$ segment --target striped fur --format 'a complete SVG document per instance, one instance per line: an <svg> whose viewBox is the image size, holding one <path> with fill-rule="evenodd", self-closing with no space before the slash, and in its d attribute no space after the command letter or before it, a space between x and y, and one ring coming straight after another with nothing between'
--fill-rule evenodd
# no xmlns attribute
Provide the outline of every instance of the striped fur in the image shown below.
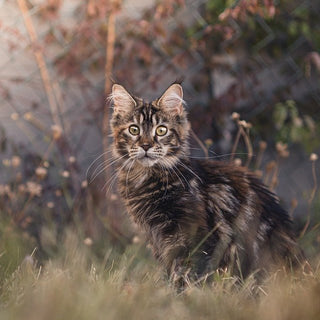
<svg viewBox="0 0 320 320"><path fill-rule="evenodd" d="M266 270L290 260L293 265L304 260L294 238L291 226L291 220L275 195L265 187L259 179L245 168L237 167L227 163L208 160L193 160L189 157L188 136L190 126L183 106L182 87L178 84L174 84L175 88L170 87L161 98L149 103L138 98L132 97L135 103L130 105L119 105L114 101L114 113L111 123L114 141L113 146L114 154L118 159L119 189L128 211L134 220L145 232L152 248L154 255L162 264L173 281L180 286L188 279L197 279L219 268L227 269L233 274L245 277L255 270ZM157 126L165 126L168 130L164 136L157 136L156 131ZM128 131L131 125L139 126L140 134L135 136Z"/></svg>

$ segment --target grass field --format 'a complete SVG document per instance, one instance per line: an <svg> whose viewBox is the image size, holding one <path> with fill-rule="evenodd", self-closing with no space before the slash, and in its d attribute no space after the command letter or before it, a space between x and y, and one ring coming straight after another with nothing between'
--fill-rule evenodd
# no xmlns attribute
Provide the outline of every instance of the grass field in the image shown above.
<svg viewBox="0 0 320 320"><path fill-rule="evenodd" d="M28 320L45 319L213 319L320 319L320 269L314 260L314 271L312 275L290 274L279 271L271 275L263 285L255 286L251 278L236 285L236 280L226 274L216 274L214 285L191 286L182 294L177 294L163 277L161 270L145 248L144 243L128 245L122 252L116 247L106 243L99 249L87 239L83 241L72 231L67 231L61 245L52 250L51 255L41 263L36 260L37 253L32 247L32 240L26 235L21 235L8 225L1 230L0 259L1 268L0 319L24 319ZM100 250L100 256L95 253Z"/></svg>

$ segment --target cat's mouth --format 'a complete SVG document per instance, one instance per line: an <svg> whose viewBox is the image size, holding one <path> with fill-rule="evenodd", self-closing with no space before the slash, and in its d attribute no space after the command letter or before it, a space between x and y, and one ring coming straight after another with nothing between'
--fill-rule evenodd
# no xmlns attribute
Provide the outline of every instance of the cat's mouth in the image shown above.
<svg viewBox="0 0 320 320"><path fill-rule="evenodd" d="M142 155L144 156L138 158L139 162L144 166L150 167L154 165L158 160L158 157L156 157L152 155L145 153L145 155Z"/></svg>

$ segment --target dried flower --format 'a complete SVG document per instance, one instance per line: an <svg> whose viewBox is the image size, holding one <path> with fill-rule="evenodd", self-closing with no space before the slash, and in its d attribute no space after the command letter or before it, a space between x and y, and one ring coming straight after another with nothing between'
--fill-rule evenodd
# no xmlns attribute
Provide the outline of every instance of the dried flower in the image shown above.
<svg viewBox="0 0 320 320"><path fill-rule="evenodd" d="M44 161L43 163L43 167L48 168L50 165L48 161Z"/></svg>
<svg viewBox="0 0 320 320"><path fill-rule="evenodd" d="M76 158L74 156L70 156L68 160L70 163L75 163L76 162Z"/></svg>
<svg viewBox="0 0 320 320"><path fill-rule="evenodd" d="M83 180L81 184L81 188L84 188L82 189L87 188L88 184L88 182L89 181L85 180L84 181Z"/></svg>
<svg viewBox="0 0 320 320"><path fill-rule="evenodd" d="M241 166L242 164L242 160L239 158L235 158L234 161L235 166Z"/></svg>
<svg viewBox="0 0 320 320"><path fill-rule="evenodd" d="M12 192L11 191L10 186L6 184L7 185L1 185L0 183L0 194L1 196L8 195Z"/></svg>
<svg viewBox="0 0 320 320"><path fill-rule="evenodd" d="M112 201L116 201L118 198L118 196L114 193L112 193L110 197L111 202Z"/></svg>
<svg viewBox="0 0 320 320"><path fill-rule="evenodd" d="M231 116L232 120L239 120L240 118L240 114L236 112L233 112Z"/></svg>
<svg viewBox="0 0 320 320"><path fill-rule="evenodd" d="M138 236L134 236L132 240L132 243L137 244L138 244L142 241L141 240Z"/></svg>
<svg viewBox="0 0 320 320"><path fill-rule="evenodd" d="M84 242L85 245L90 246L93 244L93 240L91 238L87 237L88 238L85 238L83 242Z"/></svg>
<svg viewBox="0 0 320 320"><path fill-rule="evenodd" d="M54 206L54 203L51 201L47 203L47 207L51 209L54 208L55 204Z"/></svg>
<svg viewBox="0 0 320 320"><path fill-rule="evenodd" d="M65 170L61 173L61 176L65 178L69 178L70 176L70 175L69 171Z"/></svg>
<svg viewBox="0 0 320 320"><path fill-rule="evenodd" d="M44 179L46 177L47 173L47 169L43 167L40 167L36 168L35 172L37 177L40 179Z"/></svg>
<svg viewBox="0 0 320 320"><path fill-rule="evenodd" d="M273 170L276 166L276 162L273 160L271 161L266 164L266 172L268 173Z"/></svg>
<svg viewBox="0 0 320 320"><path fill-rule="evenodd" d="M11 164L13 168L16 168L20 166L21 162L21 158L17 156L13 156L11 160Z"/></svg>
<svg viewBox="0 0 320 320"><path fill-rule="evenodd" d="M267 143L264 141L260 141L259 143L259 147L261 150L265 150L267 147Z"/></svg>
<svg viewBox="0 0 320 320"><path fill-rule="evenodd" d="M27 190L26 186L24 184L20 184L19 186L18 184L18 191L21 193L25 193Z"/></svg>
<svg viewBox="0 0 320 320"><path fill-rule="evenodd" d="M314 153L313 152L310 156L310 161L314 161L318 160L318 155Z"/></svg>
<svg viewBox="0 0 320 320"><path fill-rule="evenodd" d="M59 189L58 189L55 191L55 195L58 197L62 196L62 191Z"/></svg>
<svg viewBox="0 0 320 320"><path fill-rule="evenodd" d="M251 124L248 123L244 120L240 120L238 123L239 125L245 128L249 128Z"/></svg>
<svg viewBox="0 0 320 320"><path fill-rule="evenodd" d="M11 117L11 119L15 121L19 119L19 114L17 113L12 113L10 117Z"/></svg>
<svg viewBox="0 0 320 320"><path fill-rule="evenodd" d="M287 158L289 155L290 154L288 150L287 149L288 145L281 142L278 142L276 145L276 149L278 153L281 156L279 157Z"/></svg>
<svg viewBox="0 0 320 320"><path fill-rule="evenodd" d="M51 128L53 139L56 140L60 139L62 135L62 128L60 126L56 125L52 125Z"/></svg>
<svg viewBox="0 0 320 320"><path fill-rule="evenodd" d="M207 148L209 149L213 144L213 140L209 138L210 139L206 139L204 142Z"/></svg>
<svg viewBox="0 0 320 320"><path fill-rule="evenodd" d="M40 196L42 191L42 186L40 184L30 181L26 183L27 190L30 194L32 196Z"/></svg>
<svg viewBox="0 0 320 320"><path fill-rule="evenodd" d="M23 116L24 119L28 121L30 121L32 119L32 115L31 112L26 112Z"/></svg>

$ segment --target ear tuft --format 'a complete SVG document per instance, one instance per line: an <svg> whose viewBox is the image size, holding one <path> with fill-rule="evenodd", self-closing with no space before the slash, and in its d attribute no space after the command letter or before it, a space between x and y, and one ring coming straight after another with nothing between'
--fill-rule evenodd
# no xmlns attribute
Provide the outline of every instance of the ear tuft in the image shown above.
<svg viewBox="0 0 320 320"><path fill-rule="evenodd" d="M158 102L159 107L168 112L175 114L181 115L183 112L183 104L185 104L184 100L183 99L183 90L180 84L175 83L170 86L159 99Z"/></svg>
<svg viewBox="0 0 320 320"><path fill-rule="evenodd" d="M123 86L116 84L115 83L112 87L112 93L110 94L108 99L110 99L113 103L114 111L117 115L117 113L123 114L129 112L136 106L136 102L133 98L126 90Z"/></svg>

